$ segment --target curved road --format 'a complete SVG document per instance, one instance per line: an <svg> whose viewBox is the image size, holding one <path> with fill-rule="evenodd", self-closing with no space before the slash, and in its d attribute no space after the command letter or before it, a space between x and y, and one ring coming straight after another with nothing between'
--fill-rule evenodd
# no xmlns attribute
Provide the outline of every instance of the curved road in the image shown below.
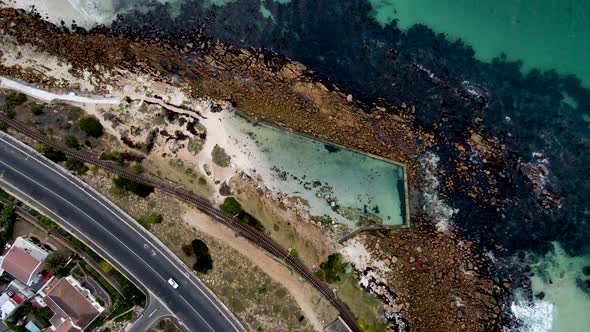
<svg viewBox="0 0 590 332"><path fill-rule="evenodd" d="M203 332L214 331L242 331L243 329L224 305L220 303L198 279L186 270L172 253L143 229L137 223L107 200L72 175L8 135L0 132L0 185L27 203L51 217L67 230L71 232L112 263L125 274L131 277L149 291L149 297L154 297L172 312L186 330ZM180 285L176 290L170 286L167 281L171 276Z"/></svg>

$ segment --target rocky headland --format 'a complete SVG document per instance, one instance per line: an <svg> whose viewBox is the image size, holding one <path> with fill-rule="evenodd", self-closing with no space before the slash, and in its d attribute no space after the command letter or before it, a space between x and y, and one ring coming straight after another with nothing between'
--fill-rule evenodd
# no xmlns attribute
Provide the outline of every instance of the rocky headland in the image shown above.
<svg viewBox="0 0 590 332"><path fill-rule="evenodd" d="M499 214L511 202L504 189L512 185L507 175L506 147L500 139L486 135L479 126L480 118L474 117L470 129L460 132L461 140L450 140L438 130L449 119L444 117L431 128L425 128L415 118L416 108L408 104L389 105L384 102L366 103L324 81L301 64L264 49L239 49L198 35L186 36L190 41L181 46L167 40L148 39L136 34L115 35L105 28L88 31L54 26L31 14L3 8L0 12L0 28L4 38L10 38L20 45L31 45L71 64L67 72L80 80L58 79L50 72L34 71L0 63L0 74L59 91L72 89L86 93L108 93L108 82L125 71L149 75L153 80L178 86L194 98L206 97L227 104L252 118L267 121L283 128L356 149L405 164L408 172L411 228L363 232L344 242L339 250L351 264L362 287L383 301L383 315L391 330L436 331L494 331L513 324L509 311L512 288L527 281L508 276L492 262L494 255L502 255L505 250L493 242L478 242L470 231L453 224L452 218L458 209L492 210ZM560 205L559 198L543 185L542 177L546 172L542 164L522 164L521 168L538 198L538 204L548 212ZM88 79L94 83L93 91L85 90L84 84Z"/></svg>

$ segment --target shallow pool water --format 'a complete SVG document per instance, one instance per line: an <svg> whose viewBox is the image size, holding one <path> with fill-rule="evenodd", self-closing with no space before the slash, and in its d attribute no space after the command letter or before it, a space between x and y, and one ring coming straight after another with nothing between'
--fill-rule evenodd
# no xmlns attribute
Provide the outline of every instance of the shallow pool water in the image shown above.
<svg viewBox="0 0 590 332"><path fill-rule="evenodd" d="M311 214L315 216L329 216L332 220L355 228L365 224L370 220L387 225L401 225L405 223L405 206L404 169L398 165L366 155L322 142L267 125L256 124L240 116L230 113L227 120L230 124L247 137L247 142L238 142L242 147L242 151L249 150L248 154L251 164L258 165L256 171L270 190L304 198L309 204Z"/></svg>

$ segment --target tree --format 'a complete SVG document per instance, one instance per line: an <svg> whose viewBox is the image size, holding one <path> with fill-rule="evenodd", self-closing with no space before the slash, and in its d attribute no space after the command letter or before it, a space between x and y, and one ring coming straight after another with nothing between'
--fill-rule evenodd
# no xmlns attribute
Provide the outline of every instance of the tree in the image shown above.
<svg viewBox="0 0 590 332"><path fill-rule="evenodd" d="M78 149L81 147L77 138L73 136L66 136L65 139L65 145L71 148Z"/></svg>
<svg viewBox="0 0 590 332"><path fill-rule="evenodd" d="M209 250L205 242L198 239L196 239L191 242L192 249L194 254L196 258L195 262L193 265L193 269L198 272L202 273L206 273L213 268L212 259L210 255Z"/></svg>
<svg viewBox="0 0 590 332"><path fill-rule="evenodd" d="M103 127L99 120L95 117L91 116L87 116L82 118L81 118L79 122L80 129L87 133L89 135L95 137L100 137L103 133Z"/></svg>
<svg viewBox="0 0 590 332"><path fill-rule="evenodd" d="M54 273L61 269L66 262L66 256L63 254L59 252L54 252L47 257L44 263L47 270L51 272L52 273Z"/></svg>

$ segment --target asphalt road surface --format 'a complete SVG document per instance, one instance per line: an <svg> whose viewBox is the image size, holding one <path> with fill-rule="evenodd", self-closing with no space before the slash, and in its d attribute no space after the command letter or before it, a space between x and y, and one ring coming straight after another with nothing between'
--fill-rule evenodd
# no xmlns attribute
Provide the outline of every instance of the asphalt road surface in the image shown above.
<svg viewBox="0 0 590 332"><path fill-rule="evenodd" d="M168 249L155 240L136 223L107 200L88 187L81 181L9 136L0 132L0 185L33 207L46 214L75 235L128 276L137 281L149 292L148 296L157 298L179 321L186 330L203 332L212 331L242 331L243 329L228 311L193 274L187 271ZM178 283L179 287L175 289L167 283L170 277Z"/></svg>

